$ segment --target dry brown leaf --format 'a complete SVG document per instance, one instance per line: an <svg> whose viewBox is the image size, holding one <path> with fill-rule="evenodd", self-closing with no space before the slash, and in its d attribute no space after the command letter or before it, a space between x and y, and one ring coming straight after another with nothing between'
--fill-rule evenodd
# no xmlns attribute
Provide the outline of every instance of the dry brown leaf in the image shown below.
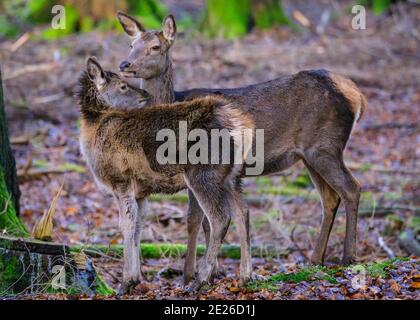
<svg viewBox="0 0 420 320"><path fill-rule="evenodd" d="M53 219L55 215L57 203L63 188L63 183L62 183L52 201L48 211L44 211L43 215L39 221L34 227L33 232L32 230L32 235L35 239L45 241L52 241Z"/></svg>

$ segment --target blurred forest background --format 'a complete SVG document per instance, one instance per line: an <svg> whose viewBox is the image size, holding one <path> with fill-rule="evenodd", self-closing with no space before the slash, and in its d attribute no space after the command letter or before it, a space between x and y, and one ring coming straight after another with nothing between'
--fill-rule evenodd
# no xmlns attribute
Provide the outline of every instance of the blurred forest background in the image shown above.
<svg viewBox="0 0 420 320"><path fill-rule="evenodd" d="M367 271L367 282L363 290L354 290L346 270L335 267L307 267L307 260L320 228L321 210L319 199L306 171L299 165L279 175L245 180L244 190L251 210L251 230L255 271L266 279L251 284L246 290L239 288L234 276L238 274L238 237L233 226L228 233L221 258L228 277L216 281L217 286L199 298L230 299L418 299L420 284L419 266L420 208L420 125L420 4L416 1L368 0L321 0L317 1L289 0L108 0L64 0L58 1L0 0L0 59L4 104L9 136L4 131L4 113L0 110L0 184L0 233L28 237L46 211L55 217L48 239L77 248L87 248L100 275L113 287L121 277L121 236L118 230L118 215L113 199L104 197L95 185L80 154L78 140L78 110L74 97L78 77L88 56L95 55L107 69L116 70L129 52L129 39L122 31L115 14L118 9L137 17L147 28L159 29L164 15L174 13L178 28L177 38L172 49L176 91L196 87L236 87L264 81L304 69L325 68L347 76L354 80L369 100L366 113L353 134L344 159L363 186L359 214L358 255L360 264ZM130 298L198 298L185 293L181 287L182 255L185 250L187 194L183 192L171 196L153 195L142 238L148 249L143 254L146 280ZM336 265L341 255L345 230L345 215L340 207L327 250L327 265ZM358 3L366 7L366 30L351 29L352 7ZM52 8L57 3L66 7L66 29L51 29ZM20 199L9 149L9 140L16 164L16 175L19 181ZM159 247L158 243L172 244L171 249ZM22 294L14 297L27 298L35 295ZM47 298L38 292L35 298Z"/></svg>

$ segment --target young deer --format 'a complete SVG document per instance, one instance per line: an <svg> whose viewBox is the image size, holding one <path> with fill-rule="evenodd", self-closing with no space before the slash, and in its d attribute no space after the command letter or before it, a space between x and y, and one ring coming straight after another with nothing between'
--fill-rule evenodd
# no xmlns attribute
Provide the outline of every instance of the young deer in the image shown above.
<svg viewBox="0 0 420 320"><path fill-rule="evenodd" d="M343 153L355 123L361 118L366 106L366 99L355 84L349 79L325 70L309 70L285 76L266 82L235 89L194 89L182 92L174 92L172 78L172 64L169 50L174 41L176 33L175 19L170 15L164 19L162 31L147 30L135 19L123 13L118 13L119 20L127 34L132 38L131 50L126 60L121 63L120 70L124 75L143 79L143 86L159 102L171 102L174 97L177 101L214 93L222 96L238 105L241 111L253 120L257 129L264 129L265 137L265 168L263 174L279 172L302 160L308 169L312 180L320 195L323 211L321 231L311 257L312 263L319 264L323 262L329 236L340 201L344 202L346 213L346 231L343 256L343 264L354 262L356 255L357 213L360 194L360 185L343 162ZM199 226L203 218L203 214L192 192L189 192L188 230L189 234L187 257L185 263L185 281L189 281L194 274L196 259L195 251ZM248 278L251 268L249 242L241 244L246 248L245 258L241 252L241 278ZM206 239L211 239L208 228L204 228L206 233ZM249 219L247 213L243 218L247 226ZM249 239L249 232L247 228L245 238Z"/></svg>
<svg viewBox="0 0 420 320"><path fill-rule="evenodd" d="M187 121L187 134L196 129L203 129L208 135L212 129L228 129L230 142L237 146L242 144L241 132L245 129L254 130L253 121L233 104L220 97L207 97L171 104L152 105L145 108L130 109L113 107L109 105L118 106L120 100L123 105L128 101L126 95L131 99L142 103L151 97L143 90L135 90L126 84L114 73L104 71L95 59L90 58L87 63L87 72L79 79L80 89L78 95L81 117L81 131L80 138L81 150L98 185L114 195L119 207L119 224L123 234L124 248L124 258L123 281L121 292L125 292L140 281L139 243L142 223L146 208L146 198L152 193L173 193L188 187L194 194L211 225L211 236L208 249L201 263L197 281L193 288L197 288L208 281L215 264L218 251L229 224L232 212L241 230L245 230L242 196L237 191L236 185L242 168L232 164L211 164L193 163L189 161L185 164L161 164L157 158L158 149L162 142L156 142L160 129L170 129L179 134L179 121ZM252 141L251 136L244 146L247 151ZM177 147L177 155L182 147ZM189 151L192 143L186 147Z"/></svg>

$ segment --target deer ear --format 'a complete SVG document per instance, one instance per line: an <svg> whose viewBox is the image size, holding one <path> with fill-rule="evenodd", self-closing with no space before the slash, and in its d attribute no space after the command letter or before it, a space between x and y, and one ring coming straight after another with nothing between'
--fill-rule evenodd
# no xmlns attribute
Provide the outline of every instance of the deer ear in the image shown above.
<svg viewBox="0 0 420 320"><path fill-rule="evenodd" d="M117 15L118 19L125 32L131 37L134 38L140 37L142 32L146 31L142 24L134 18L118 10Z"/></svg>
<svg viewBox="0 0 420 320"><path fill-rule="evenodd" d="M169 14L169 15L165 17L163 21L162 28L163 35L167 41L172 42L175 40L176 30L176 24L173 15Z"/></svg>
<svg viewBox="0 0 420 320"><path fill-rule="evenodd" d="M95 57L90 57L87 61L86 65L89 78L94 82L97 87L103 86L106 82L105 74L101 66L98 61Z"/></svg>

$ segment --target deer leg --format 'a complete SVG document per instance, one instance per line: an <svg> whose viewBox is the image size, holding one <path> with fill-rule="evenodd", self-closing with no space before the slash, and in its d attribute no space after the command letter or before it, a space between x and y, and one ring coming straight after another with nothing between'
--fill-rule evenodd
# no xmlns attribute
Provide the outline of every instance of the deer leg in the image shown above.
<svg viewBox="0 0 420 320"><path fill-rule="evenodd" d="M203 220L204 214L200 206L191 190L188 190L189 201L187 219L188 240L186 257L184 267L184 285L188 284L193 278L196 272L197 239L200 227ZM206 234L206 242L209 235Z"/></svg>
<svg viewBox="0 0 420 320"><path fill-rule="evenodd" d="M215 266L217 260L217 256L224 236L229 225L230 219L230 204L226 194L229 191L222 187L216 172L202 172L192 172L186 175L187 184L193 193L204 212L210 224L210 234L208 247L204 256L201 260L199 265L198 276L193 286L195 290L199 288L210 281L211 273Z"/></svg>
<svg viewBox="0 0 420 320"><path fill-rule="evenodd" d="M138 205L134 193L130 190L125 191L118 191L114 193L119 207L119 223L123 236L124 252L123 282L119 293L126 293L141 281L141 277L139 251L139 243L141 222L139 222Z"/></svg>
<svg viewBox="0 0 420 320"><path fill-rule="evenodd" d="M139 257L140 265L141 265L141 248L140 244L141 240L141 234L144 223L144 220L147 212L148 204L147 199L145 198L137 198L136 200L138 209L137 222L136 220L137 227L135 231L135 243L138 244ZM141 267L140 268L140 274L142 275Z"/></svg>
<svg viewBox="0 0 420 320"><path fill-rule="evenodd" d="M318 151L305 155L305 159L313 169L315 169L321 176L339 195L345 206L346 214L346 231L342 264L349 264L355 261L356 257L357 216L360 193L360 185L344 164L341 152L338 156L326 151Z"/></svg>
<svg viewBox="0 0 420 320"><path fill-rule="evenodd" d="M249 211L247 207L244 202L240 189L237 188L232 191L232 207L234 215L236 225L240 238L241 251L240 270L240 277L242 284L246 284L251 278L252 270L252 262L250 241L249 226Z"/></svg>
<svg viewBox="0 0 420 320"><path fill-rule="evenodd" d="M315 264L323 264L328 241L330 234L334 221L336 214L338 208L340 203L340 197L326 182L318 173L307 164L306 164L312 181L319 193L321 199L322 209L322 221L321 230L311 257L311 262Z"/></svg>
<svg viewBox="0 0 420 320"><path fill-rule="evenodd" d="M210 239L210 224L208 219L204 216L202 223L203 230L205 235L206 247L206 251L208 247ZM212 278L217 278L226 275L225 271L219 264L217 259L213 270L212 271ZM225 233L222 238L222 244L225 237L226 233ZM227 233L227 228L226 231Z"/></svg>

